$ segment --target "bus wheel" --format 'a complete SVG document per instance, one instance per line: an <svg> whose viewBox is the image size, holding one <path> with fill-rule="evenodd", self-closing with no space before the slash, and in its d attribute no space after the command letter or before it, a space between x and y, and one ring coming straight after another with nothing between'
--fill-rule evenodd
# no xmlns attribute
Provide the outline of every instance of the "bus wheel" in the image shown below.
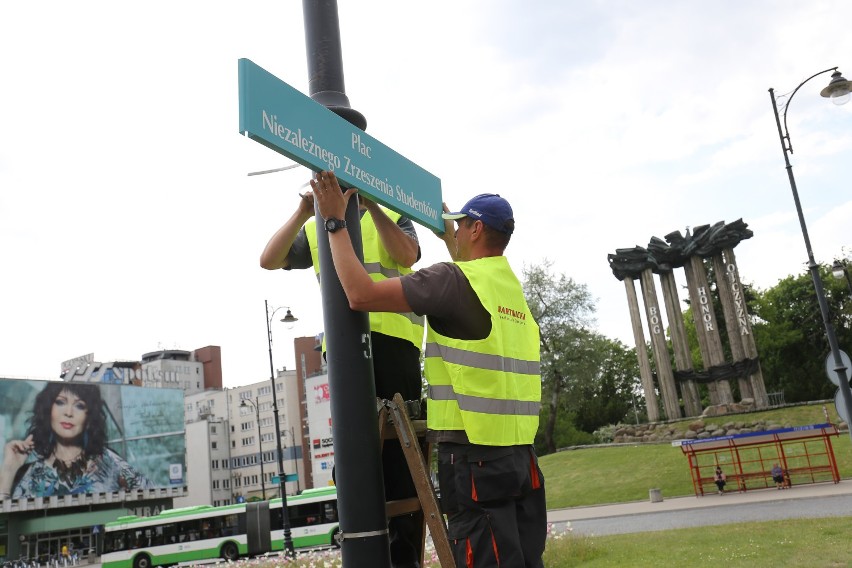
<svg viewBox="0 0 852 568"><path fill-rule="evenodd" d="M233 542L229 542L224 544L221 550L221 557L225 560L229 561L233 561L237 560L239 556L239 552L237 547Z"/></svg>
<svg viewBox="0 0 852 568"><path fill-rule="evenodd" d="M133 562L133 568L151 568L151 560L149 556L145 554L140 554L136 556Z"/></svg>

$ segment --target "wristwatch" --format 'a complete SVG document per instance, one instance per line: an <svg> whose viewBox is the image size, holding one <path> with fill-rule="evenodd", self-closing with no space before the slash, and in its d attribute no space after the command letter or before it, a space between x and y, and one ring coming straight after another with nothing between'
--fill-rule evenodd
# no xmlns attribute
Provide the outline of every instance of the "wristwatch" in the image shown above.
<svg viewBox="0 0 852 568"><path fill-rule="evenodd" d="M325 228L329 233L333 233L342 228L346 228L347 225L345 220L338 219L331 217L325 220Z"/></svg>

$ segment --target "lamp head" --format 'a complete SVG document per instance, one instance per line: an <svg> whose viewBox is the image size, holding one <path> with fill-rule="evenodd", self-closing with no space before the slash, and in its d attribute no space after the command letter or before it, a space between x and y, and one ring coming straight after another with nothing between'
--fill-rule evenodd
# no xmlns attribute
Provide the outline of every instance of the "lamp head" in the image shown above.
<svg viewBox="0 0 852 568"><path fill-rule="evenodd" d="M240 405L241 407L245 407L248 406L245 399L242 399Z"/></svg>
<svg viewBox="0 0 852 568"><path fill-rule="evenodd" d="M838 260L835 260L832 269L832 275L837 279L843 279L845 276L846 267Z"/></svg>
<svg viewBox="0 0 852 568"><path fill-rule="evenodd" d="M850 92L852 92L852 85L849 81L845 79L839 71L835 70L830 81L829 85L824 88L820 93L821 97L830 98L835 105L842 105L850 100Z"/></svg>
<svg viewBox="0 0 852 568"><path fill-rule="evenodd" d="M281 322L288 323L293 323L299 320L298 319L292 314L290 309L288 307L285 317L280 320Z"/></svg>

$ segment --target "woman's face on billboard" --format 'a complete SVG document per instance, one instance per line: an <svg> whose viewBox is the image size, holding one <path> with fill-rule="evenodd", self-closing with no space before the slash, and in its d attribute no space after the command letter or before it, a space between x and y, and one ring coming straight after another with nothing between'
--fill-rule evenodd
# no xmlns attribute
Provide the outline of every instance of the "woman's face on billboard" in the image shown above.
<svg viewBox="0 0 852 568"><path fill-rule="evenodd" d="M84 430L88 412L86 403L68 390L63 390L57 396L53 403L51 411L51 426L53 431L58 438L67 442L77 438L82 435Z"/></svg>

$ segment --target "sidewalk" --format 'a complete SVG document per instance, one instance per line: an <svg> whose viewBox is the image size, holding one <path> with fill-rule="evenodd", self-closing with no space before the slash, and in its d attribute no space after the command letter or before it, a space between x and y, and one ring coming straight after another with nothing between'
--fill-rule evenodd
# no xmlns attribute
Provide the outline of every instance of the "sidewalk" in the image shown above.
<svg viewBox="0 0 852 568"><path fill-rule="evenodd" d="M548 522L560 522L611 517L628 515L715 507L736 504L789 500L852 494L852 480L843 480L838 483L827 482L795 486L789 489L779 490L772 488L751 490L742 493L734 491L721 495L714 493L699 497L694 496L667 498L663 495L663 501L654 503L649 500L624 503L548 510Z"/></svg>

